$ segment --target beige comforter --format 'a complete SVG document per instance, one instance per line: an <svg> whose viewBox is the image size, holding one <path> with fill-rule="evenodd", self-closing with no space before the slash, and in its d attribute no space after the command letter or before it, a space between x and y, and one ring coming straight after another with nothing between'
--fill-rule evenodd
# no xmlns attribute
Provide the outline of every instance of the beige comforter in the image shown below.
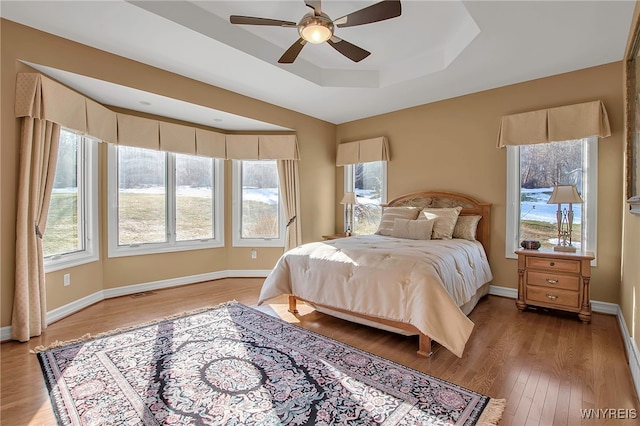
<svg viewBox="0 0 640 426"><path fill-rule="evenodd" d="M458 239L448 240L409 240L376 235L365 235L329 241L305 244L289 251L283 255L265 281L260 294L259 305L271 298L284 294L292 294L309 301L354 312L411 324L461 358L474 324L458 308L471 299L479 287L493 279L484 250L479 242Z"/></svg>

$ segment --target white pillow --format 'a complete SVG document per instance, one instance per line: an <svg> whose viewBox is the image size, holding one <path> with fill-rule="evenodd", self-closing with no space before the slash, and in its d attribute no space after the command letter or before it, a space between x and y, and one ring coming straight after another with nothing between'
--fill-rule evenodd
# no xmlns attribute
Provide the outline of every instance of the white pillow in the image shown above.
<svg viewBox="0 0 640 426"><path fill-rule="evenodd" d="M467 215L463 216L459 216L453 231L452 237L454 238L467 239L465 240L475 241L476 239L477 226L482 216L476 215Z"/></svg>
<svg viewBox="0 0 640 426"><path fill-rule="evenodd" d="M420 212L419 209L412 207L384 207L382 217L378 228L375 234L390 236L394 225L395 218L411 220L415 220Z"/></svg>
<svg viewBox="0 0 640 426"><path fill-rule="evenodd" d="M418 240L430 240L433 228L434 220L409 220L396 218L394 221L394 226L391 233L391 237Z"/></svg>
<svg viewBox="0 0 640 426"><path fill-rule="evenodd" d="M463 208L459 206L454 208L424 208L421 212L419 218L421 220L426 220L435 219L433 228L432 239L452 239L453 231L455 227L459 214L462 209Z"/></svg>

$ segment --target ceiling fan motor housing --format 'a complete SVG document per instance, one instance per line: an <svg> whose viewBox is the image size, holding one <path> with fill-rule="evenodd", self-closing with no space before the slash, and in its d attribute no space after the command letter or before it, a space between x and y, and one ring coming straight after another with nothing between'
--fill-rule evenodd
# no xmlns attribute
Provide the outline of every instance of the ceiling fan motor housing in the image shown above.
<svg viewBox="0 0 640 426"><path fill-rule="evenodd" d="M301 37L305 40L311 43L318 44L329 40L333 35L334 29L334 25L330 18L326 14L316 15L312 12L305 15L299 23L298 26L298 30Z"/></svg>

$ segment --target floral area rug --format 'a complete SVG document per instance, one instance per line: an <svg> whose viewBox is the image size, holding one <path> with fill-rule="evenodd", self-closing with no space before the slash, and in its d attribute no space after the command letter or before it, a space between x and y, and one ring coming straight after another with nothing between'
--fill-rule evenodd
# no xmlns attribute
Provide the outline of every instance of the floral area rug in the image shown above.
<svg viewBox="0 0 640 426"><path fill-rule="evenodd" d="M496 400L395 363L291 324L235 301L211 309L66 344L58 343L48 348L36 349L59 423L63 425L281 425L366 425L497 424L502 414L505 400Z"/></svg>

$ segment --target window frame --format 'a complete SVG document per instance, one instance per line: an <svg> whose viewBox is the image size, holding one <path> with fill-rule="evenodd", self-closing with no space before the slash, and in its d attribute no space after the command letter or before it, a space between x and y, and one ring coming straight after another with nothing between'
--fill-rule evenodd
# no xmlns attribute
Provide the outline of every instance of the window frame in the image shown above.
<svg viewBox="0 0 640 426"><path fill-rule="evenodd" d="M591 263L592 267L597 265L597 193L598 171L598 137L583 138L582 191L582 197L584 201L582 212L582 234L581 239L583 250L593 252L596 257ZM510 145L506 146L507 153L506 186L507 190L506 209L505 258L517 259L516 251L520 248L519 234L520 216L520 147L516 145Z"/></svg>
<svg viewBox="0 0 640 426"><path fill-rule="evenodd" d="M241 205L242 183L242 168L243 160L239 160L233 159L232 165L232 247L285 247L285 241L286 226L284 218L285 216L281 193L280 183L278 179L278 202L279 206L278 211L278 218L279 238L246 238L242 237L242 210ZM277 168L277 160L246 160L249 161L276 161Z"/></svg>
<svg viewBox="0 0 640 426"><path fill-rule="evenodd" d="M196 250L224 247L224 160L217 158L211 158L214 170L212 174L213 202L214 206L212 210L214 238L180 241L176 241L176 153L162 151L166 156L166 164L165 168L166 178L166 198L165 205L166 213L165 229L167 233L167 241L162 242L119 245L118 234L119 230L118 213L118 146L110 144L108 148L108 257L112 258L130 256Z"/></svg>
<svg viewBox="0 0 640 426"><path fill-rule="evenodd" d="M77 160L79 171L77 178L78 192L78 206L83 214L78 214L79 228L79 239L84 240L84 249L76 251L49 256L44 258L45 273L71 268L99 260L99 230L98 226L99 220L98 197L98 146L99 140L78 133L70 129L62 128L62 131L73 133L79 137L78 144L78 156ZM46 239L46 228L44 236Z"/></svg>
<svg viewBox="0 0 640 426"><path fill-rule="evenodd" d="M355 192L355 164L348 164L344 166L344 192ZM382 180L383 180L381 190L382 188L381 200L380 204L385 204L387 201L387 194L388 174L387 170L388 162L381 160ZM348 225L347 222L347 206L343 205L343 229L346 231ZM354 220L352 232L357 235L357 230L355 225L355 217ZM358 164L365 164L363 163L355 163Z"/></svg>

